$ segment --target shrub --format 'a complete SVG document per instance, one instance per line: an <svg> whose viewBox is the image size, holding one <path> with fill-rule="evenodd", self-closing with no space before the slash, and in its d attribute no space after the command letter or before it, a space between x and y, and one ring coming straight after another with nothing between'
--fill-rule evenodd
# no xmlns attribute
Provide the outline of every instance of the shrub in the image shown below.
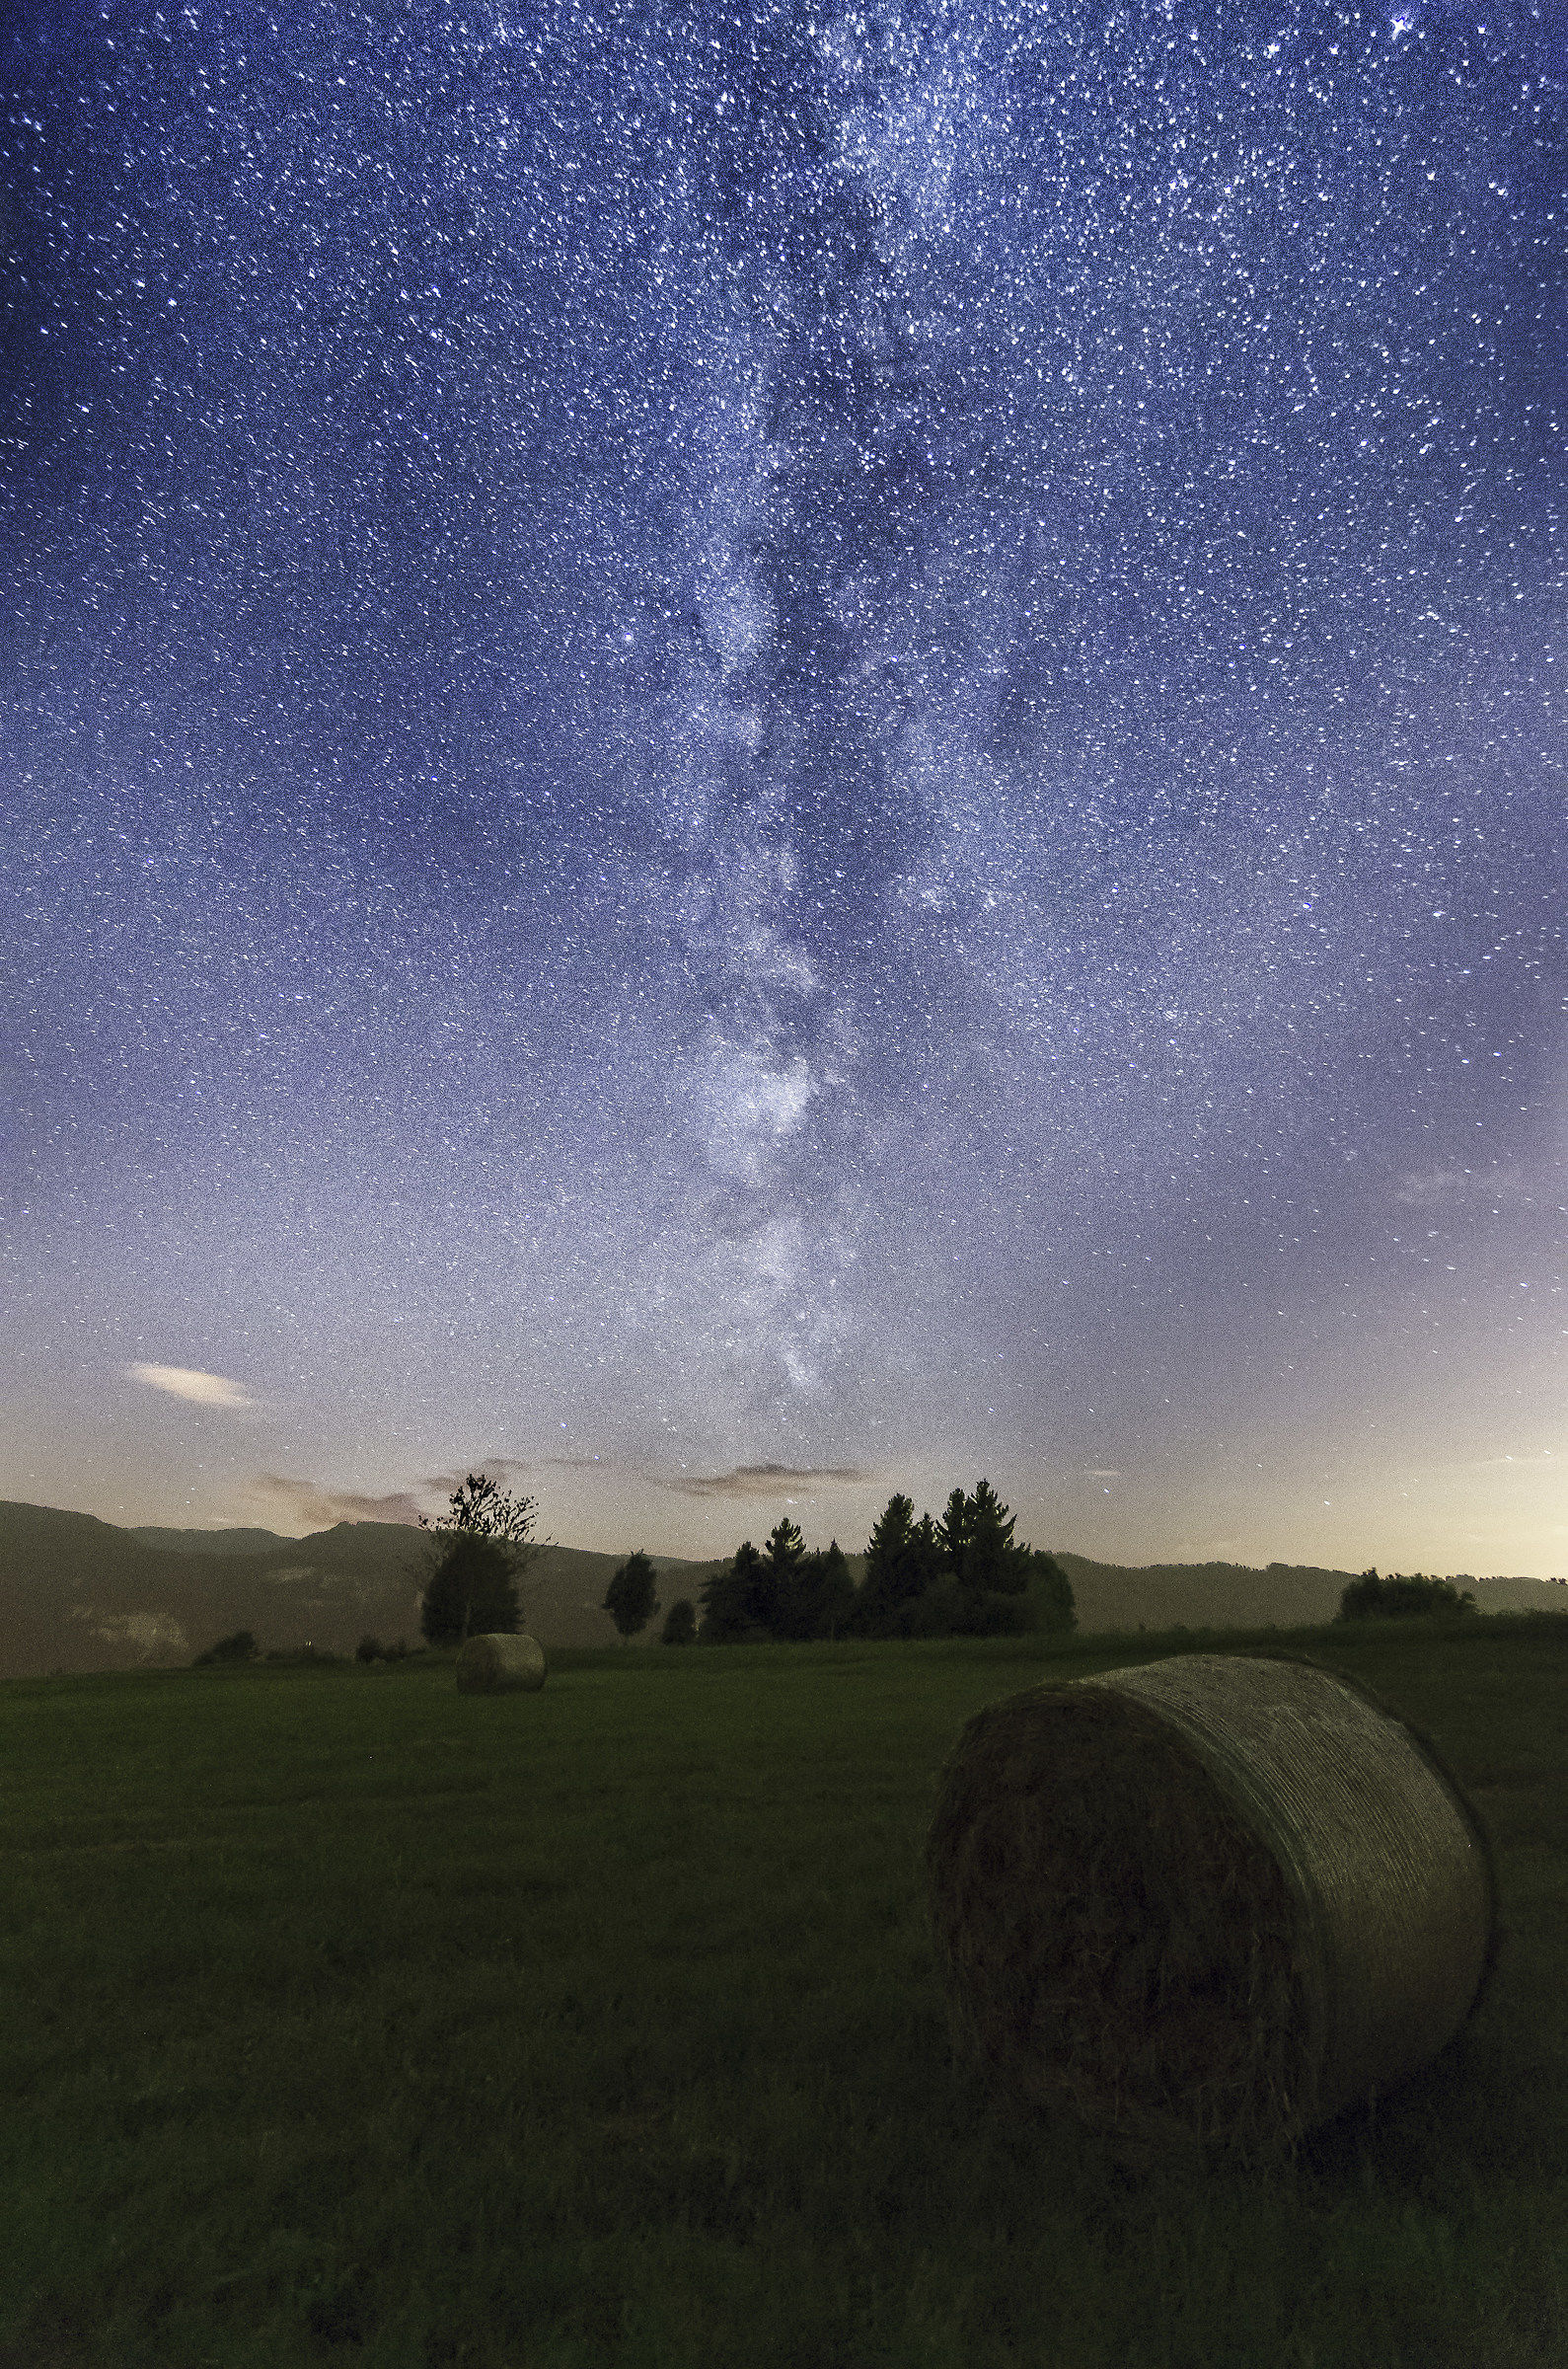
<svg viewBox="0 0 1568 2369"><path fill-rule="evenodd" d="M442 1534L436 1566L424 1591L420 1625L427 1643L436 1645L459 1644L467 1634L516 1633L520 1626L519 1598L514 1578L515 1557L509 1542L462 1531Z"/></svg>
<svg viewBox="0 0 1568 2369"><path fill-rule="evenodd" d="M655 1592L655 1571L650 1558L643 1550L637 1550L614 1572L602 1608L611 1614L618 1632L624 1641L639 1633L660 1609Z"/></svg>
<svg viewBox="0 0 1568 2369"><path fill-rule="evenodd" d="M953 1637L993 1637L1028 1634L1037 1626L1036 1610L1023 1596L975 1590L951 1582L932 1588L902 1610L896 1635L917 1638Z"/></svg>
<svg viewBox="0 0 1568 2369"><path fill-rule="evenodd" d="M661 1643L672 1645L685 1644L694 1642L697 1632L697 1619L695 1606L691 1600L682 1598L672 1604L665 1618L661 1634Z"/></svg>
<svg viewBox="0 0 1568 2369"><path fill-rule="evenodd" d="M193 1666L206 1666L229 1663L250 1663L260 1658L260 1648L255 1634L243 1629L222 1640L194 1658Z"/></svg>
<svg viewBox="0 0 1568 2369"><path fill-rule="evenodd" d="M1384 1580L1373 1567L1343 1589L1337 1620L1346 1621L1374 1618L1475 1612L1475 1600L1467 1590L1462 1593L1450 1581L1416 1574L1405 1576L1391 1574Z"/></svg>
<svg viewBox="0 0 1568 2369"><path fill-rule="evenodd" d="M1071 1582L1064 1568L1050 1553L1034 1550L1031 1555L1030 1590L1037 1610L1039 1627L1049 1633L1069 1632L1077 1628L1076 1603Z"/></svg>
<svg viewBox="0 0 1568 2369"><path fill-rule="evenodd" d="M367 1634L361 1638L355 1651L354 1659L361 1664L369 1664L384 1656L384 1650L374 1635Z"/></svg>

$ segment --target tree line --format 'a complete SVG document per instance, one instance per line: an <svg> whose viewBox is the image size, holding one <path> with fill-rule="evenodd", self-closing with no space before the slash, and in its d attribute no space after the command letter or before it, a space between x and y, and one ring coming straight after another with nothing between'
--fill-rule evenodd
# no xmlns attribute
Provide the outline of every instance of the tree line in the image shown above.
<svg viewBox="0 0 1568 2369"><path fill-rule="evenodd" d="M1461 1592L1451 1580L1419 1574L1380 1576L1374 1567L1342 1590L1338 1621L1476 1612L1475 1596L1468 1590Z"/></svg>
<svg viewBox="0 0 1568 2369"><path fill-rule="evenodd" d="M912 1498L895 1492L872 1529L859 1587L836 1539L824 1550L807 1551L799 1526L785 1516L759 1548L748 1539L700 1591L701 1603L683 1597L670 1606L660 1635L665 1643L1001 1635L1071 1629L1076 1623L1072 1586L1056 1559L1014 1539L1016 1520L984 1478L969 1492L955 1488L939 1520L915 1516ZM430 1645L458 1644L469 1634L517 1632L520 1620L517 1581L534 1553L535 1500L510 1496L484 1475L469 1475L433 1531L436 1553L421 1611L421 1631ZM653 1561L640 1548L616 1568L603 1603L624 1640L639 1635L660 1611Z"/></svg>
<svg viewBox="0 0 1568 2369"><path fill-rule="evenodd" d="M760 1551L748 1540L701 1591L702 1609L685 1597L670 1605L660 1636L664 1644L1008 1634L1072 1630L1077 1624L1071 1583L1054 1557L1013 1541L1014 1519L983 1479L971 1494L955 1489L940 1522L915 1517L910 1497L893 1495L867 1541L863 1581L857 1588L839 1545L808 1553L797 1525L783 1518ZM470 1476L451 1501L449 1518L430 1527L437 1551L420 1617L423 1635L432 1647L460 1643L468 1634L516 1633L521 1622L516 1578L532 1552L533 1500L509 1498L482 1476ZM1374 1567L1342 1590L1338 1621L1476 1612L1474 1596L1444 1579L1417 1574L1381 1577ZM640 1634L660 1611L653 1561L639 1549L615 1570L603 1603L624 1640ZM255 1634L241 1630L196 1656L196 1666L262 1659ZM355 1649L357 1661L400 1660L411 1652L403 1638L388 1646L366 1635ZM340 1661L345 1657L309 1646L264 1655L271 1662Z"/></svg>

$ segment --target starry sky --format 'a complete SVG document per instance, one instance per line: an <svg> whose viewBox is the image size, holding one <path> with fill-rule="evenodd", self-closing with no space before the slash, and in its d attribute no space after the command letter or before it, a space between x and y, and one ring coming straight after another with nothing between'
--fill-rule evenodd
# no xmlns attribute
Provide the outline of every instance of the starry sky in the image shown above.
<svg viewBox="0 0 1568 2369"><path fill-rule="evenodd" d="M0 1493L130 1522L255 1523L412 1515L478 1464L537 1496L542 1534L578 1546L713 1556L790 1513L854 1551L893 1488L927 1505L988 1474L1033 1542L1124 1562L1217 1557L1480 1573L1568 1571L1568 1001L1561 571L1565 20L1555 5L1068 0L556 0L164 6L19 0L4 35L0 624L6 1365Z"/></svg>

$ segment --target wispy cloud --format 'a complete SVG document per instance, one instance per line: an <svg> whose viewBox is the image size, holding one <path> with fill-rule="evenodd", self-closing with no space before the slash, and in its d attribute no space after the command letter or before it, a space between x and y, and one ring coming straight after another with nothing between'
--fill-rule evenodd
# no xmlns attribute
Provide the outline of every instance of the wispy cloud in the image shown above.
<svg viewBox="0 0 1568 2369"><path fill-rule="evenodd" d="M1519 1170L1486 1169L1470 1170L1455 1166L1440 1167L1409 1173L1400 1179L1393 1194L1397 1205L1429 1210L1446 1206L1491 1205L1528 1206L1536 1198Z"/></svg>
<svg viewBox="0 0 1568 2369"><path fill-rule="evenodd" d="M125 1369L127 1377L146 1386L194 1404L230 1410L244 1410L253 1407L255 1403L242 1385L228 1378L201 1370L135 1361Z"/></svg>
<svg viewBox="0 0 1568 2369"><path fill-rule="evenodd" d="M677 1493L708 1497L765 1497L798 1491L807 1493L822 1487L861 1487L875 1480L876 1474L863 1468L796 1468L775 1463L738 1466L727 1472L710 1475L652 1476L658 1487Z"/></svg>
<svg viewBox="0 0 1568 2369"><path fill-rule="evenodd" d="M323 1529L343 1521L374 1521L416 1525L421 1510L417 1498L406 1490L378 1496L325 1490L314 1483L264 1472L249 1483L249 1493L272 1509L277 1517Z"/></svg>
<svg viewBox="0 0 1568 2369"><path fill-rule="evenodd" d="M536 1477L541 1467L541 1462L530 1462L499 1454L476 1456L461 1468L423 1476L416 1486L423 1492L440 1494L444 1499L461 1488L470 1474L481 1474L513 1489L531 1476ZM592 1459L547 1458L542 1463L553 1464L596 1461Z"/></svg>
<svg viewBox="0 0 1568 2369"><path fill-rule="evenodd" d="M1083 1472L1083 1477L1102 1482L1122 1477L1121 1468L1088 1468Z"/></svg>

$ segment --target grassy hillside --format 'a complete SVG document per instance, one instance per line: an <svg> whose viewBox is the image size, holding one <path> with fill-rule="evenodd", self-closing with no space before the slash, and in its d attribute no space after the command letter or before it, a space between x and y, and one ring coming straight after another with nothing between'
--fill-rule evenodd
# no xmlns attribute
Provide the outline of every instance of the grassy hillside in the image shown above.
<svg viewBox="0 0 1568 2369"><path fill-rule="evenodd" d="M1129 1567L1108 1566L1060 1550L1057 1558L1072 1579L1081 1630L1098 1633L1165 1629L1179 1624L1189 1629L1309 1625L1334 1619L1343 1589L1357 1573L1275 1563L1263 1568L1225 1563ZM1466 1580L1480 1612L1568 1612L1568 1587L1527 1577Z"/></svg>
<svg viewBox="0 0 1568 2369"><path fill-rule="evenodd" d="M231 1527L213 1530L135 1525L128 1534L153 1551L180 1553L260 1555L297 1544L263 1528Z"/></svg>
<svg viewBox="0 0 1568 2369"><path fill-rule="evenodd" d="M198 1551L199 1533L181 1533L181 1545L153 1547L142 1535L80 1514L0 1501L0 1678L187 1663L220 1638L246 1627L266 1650L315 1646L348 1654L364 1633L418 1643L419 1597L430 1551L428 1534L408 1525L348 1522L298 1540L273 1539L261 1552ZM520 1589L525 1622L549 1648L618 1643L613 1621L599 1608L620 1557L561 1547L541 1549ZM715 1566L654 1557L662 1605L695 1591Z"/></svg>
<svg viewBox="0 0 1568 2369"><path fill-rule="evenodd" d="M1568 1900L1568 1734L1560 1718L1568 1624L1502 1619L1282 1634L1274 1641L1361 1676L1433 1736L1475 1800L1497 1848L1505 1939L1495 1978L1467 2030L1412 2081L1309 2139L1295 2170L1262 2176L1183 2163L1133 2171L1073 2124L1013 2111L952 2058L929 1935L921 1852L939 1764L973 1711L1045 1675L1077 1676L1172 1649L1173 1639L758 1647L560 1653L539 1695L461 1697L448 1658L401 1666L151 1671L0 1688L8 1760L0 1831L8 1997L0 2036L0 2361L20 2369L1561 2369L1568 2315L1568 2054L1559 2003Z"/></svg>

